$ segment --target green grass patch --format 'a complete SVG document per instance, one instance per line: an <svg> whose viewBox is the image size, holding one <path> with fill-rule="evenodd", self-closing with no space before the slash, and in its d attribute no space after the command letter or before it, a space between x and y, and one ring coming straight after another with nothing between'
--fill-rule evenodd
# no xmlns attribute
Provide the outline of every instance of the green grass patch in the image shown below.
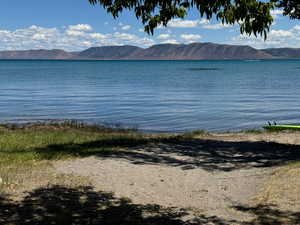
<svg viewBox="0 0 300 225"><path fill-rule="evenodd" d="M204 130L193 130L195 131L186 132L181 135L183 138L193 138L197 136L201 136L209 134Z"/></svg>
<svg viewBox="0 0 300 225"><path fill-rule="evenodd" d="M288 166L296 167L300 167L300 161L296 161L289 163Z"/></svg>
<svg viewBox="0 0 300 225"><path fill-rule="evenodd" d="M3 180L0 183L0 193L3 186L12 187L21 185L32 180L50 180L51 177L47 171L51 166L51 160L64 160L78 157L101 156L110 156L122 154L122 150L128 151L128 148L150 143L165 142L173 143L183 139L189 139L197 136L207 134L201 130L173 136L166 134L157 135L143 134L131 129L124 129L120 127L110 128L94 125L88 125L70 121L72 122L62 122L27 124L20 125L8 124L4 124L0 125L0 178Z"/></svg>
<svg viewBox="0 0 300 225"><path fill-rule="evenodd" d="M22 163L30 161L56 159L60 159L77 156L83 156L90 152L94 153L94 154L109 150L114 150L121 147L128 147L139 144L143 144L147 142L147 138L140 134L136 133L109 133L93 132L70 129L68 130L38 130L40 131L32 130L23 130L7 131L0 134L0 166L7 165L14 163Z"/></svg>
<svg viewBox="0 0 300 225"><path fill-rule="evenodd" d="M259 134L263 133L263 130L259 129L248 129L244 131L246 133Z"/></svg>
<svg viewBox="0 0 300 225"><path fill-rule="evenodd" d="M133 130L105 128L94 126L80 125L80 127L75 127L74 124L56 124L52 125L46 124L29 124L25 126L9 125L0 125L0 193L4 187L12 189L25 183L32 180L47 179L47 169L51 165L50 160L57 160L91 156L91 155L100 156L114 152L128 147L145 144L152 138L134 131ZM41 176L37 176L40 171L44 171Z"/></svg>

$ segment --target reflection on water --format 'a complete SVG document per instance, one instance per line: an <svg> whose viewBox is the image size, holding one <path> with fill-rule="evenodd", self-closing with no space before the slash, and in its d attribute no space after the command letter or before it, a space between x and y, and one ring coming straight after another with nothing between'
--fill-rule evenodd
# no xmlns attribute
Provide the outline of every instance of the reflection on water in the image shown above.
<svg viewBox="0 0 300 225"><path fill-rule="evenodd" d="M60 61L0 61L0 121L17 121L21 122L51 119L76 119L98 123L102 122L127 124L144 130L165 131L181 131L197 129L218 130L232 130L261 127L268 121L287 121L295 123L300 121L299 87L300 79L298 67L300 60L225 61Z"/></svg>

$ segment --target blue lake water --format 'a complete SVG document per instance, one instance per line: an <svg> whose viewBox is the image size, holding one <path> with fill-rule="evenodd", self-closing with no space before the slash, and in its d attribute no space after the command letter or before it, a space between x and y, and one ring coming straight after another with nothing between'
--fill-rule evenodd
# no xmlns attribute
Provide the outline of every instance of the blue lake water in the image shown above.
<svg viewBox="0 0 300 225"><path fill-rule="evenodd" d="M57 119L78 119L93 123L120 123L148 131L167 131L178 132L197 129L204 129L212 131L219 131L258 128L266 124L267 120L293 123L300 121L300 60L270 60L248 61L62 61L4 60L0 63L0 122L29 122L38 120Z"/></svg>

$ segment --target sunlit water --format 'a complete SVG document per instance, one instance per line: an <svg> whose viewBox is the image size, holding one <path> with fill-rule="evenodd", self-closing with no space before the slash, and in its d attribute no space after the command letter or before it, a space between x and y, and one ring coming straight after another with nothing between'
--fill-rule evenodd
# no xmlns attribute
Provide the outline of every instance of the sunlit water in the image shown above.
<svg viewBox="0 0 300 225"><path fill-rule="evenodd" d="M178 132L197 129L203 129L217 131L258 128L264 125L267 121L300 122L300 60L227 61L29 61L5 60L0 62L0 122L25 122L52 119L78 119L93 123L120 123L148 131L167 131Z"/></svg>

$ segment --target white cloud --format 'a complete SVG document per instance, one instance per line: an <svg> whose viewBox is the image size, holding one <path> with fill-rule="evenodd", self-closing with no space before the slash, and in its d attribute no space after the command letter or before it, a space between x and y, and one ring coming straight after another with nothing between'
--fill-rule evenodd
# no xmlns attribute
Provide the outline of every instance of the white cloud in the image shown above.
<svg viewBox="0 0 300 225"><path fill-rule="evenodd" d="M179 44L179 42L177 40L173 39L168 39L170 40L166 40L162 42L160 43L162 44Z"/></svg>
<svg viewBox="0 0 300 225"><path fill-rule="evenodd" d="M85 32L76 30L67 30L66 33L67 35L74 36L84 36L85 34Z"/></svg>
<svg viewBox="0 0 300 225"><path fill-rule="evenodd" d="M135 41L136 44L141 45L148 47L152 45L156 44L155 41L147 37L141 38L138 37Z"/></svg>
<svg viewBox="0 0 300 225"><path fill-rule="evenodd" d="M174 19L170 21L167 26L169 27L178 28L192 28L196 27L200 25L207 24L209 21L205 19L195 20L186 20L178 19Z"/></svg>
<svg viewBox="0 0 300 225"><path fill-rule="evenodd" d="M217 24L206 24L201 27L205 29L215 30L222 29L230 27L232 27L232 25L219 23Z"/></svg>
<svg viewBox="0 0 300 225"><path fill-rule="evenodd" d="M71 25L67 27L69 28L66 30L66 34L72 36L83 36L88 32L93 30L91 26L88 24L79 24L75 25Z"/></svg>
<svg viewBox="0 0 300 225"><path fill-rule="evenodd" d="M273 18L274 19L273 24L274 26L276 24L276 20L280 19L283 15L284 11L283 13L283 10L277 9L273 10L271 10L271 15Z"/></svg>
<svg viewBox="0 0 300 225"><path fill-rule="evenodd" d="M190 20L176 19L172 19L167 25L167 27L176 28L192 28L201 27L201 28L214 30L226 28L234 26L232 25L219 23L217 24L210 24L210 21L202 18L203 19L195 20ZM159 28L163 28L162 24L161 26L160 24Z"/></svg>
<svg viewBox="0 0 300 225"><path fill-rule="evenodd" d="M120 28L123 30L128 30L132 27L129 25L126 25Z"/></svg>
<svg viewBox="0 0 300 225"><path fill-rule="evenodd" d="M83 25L73 25L65 27L55 28L47 28L34 25L32 26L15 30L0 30L0 50L14 50L37 49L64 49L70 51L78 51L93 46L116 45L137 45L143 47L155 44L155 41L145 34L137 35L129 33L122 33L118 32L110 33L103 33L89 32L92 30L89 25L81 26Z"/></svg>
<svg viewBox="0 0 300 225"><path fill-rule="evenodd" d="M82 43L81 44L86 47L91 47L93 45L92 42L88 41L82 41Z"/></svg>
<svg viewBox="0 0 300 225"><path fill-rule="evenodd" d="M109 36L99 33L91 33L88 35L92 38L97 39L103 39L108 37Z"/></svg>
<svg viewBox="0 0 300 225"><path fill-rule="evenodd" d="M92 29L92 27L88 24L78 24L76 25L71 25L69 26L69 30L80 31L91 31Z"/></svg>
<svg viewBox="0 0 300 225"><path fill-rule="evenodd" d="M268 33L267 40L265 40L261 37L250 36L242 35L237 36L232 38L232 43L234 44L249 45L256 48L273 48L286 47L290 47L299 48L300 46L300 26L298 25L297 25L292 28L287 30L282 30L284 29L277 30L273 29Z"/></svg>
<svg viewBox="0 0 300 225"><path fill-rule="evenodd" d="M292 31L288 30L271 30L268 35L270 39L271 38L275 38L274 37L278 38L293 37L294 35Z"/></svg>
<svg viewBox="0 0 300 225"><path fill-rule="evenodd" d="M38 40L45 40L46 39L46 35L44 34L40 34L38 33L33 35L33 39Z"/></svg>
<svg viewBox="0 0 300 225"><path fill-rule="evenodd" d="M122 40L132 40L136 38L136 36L132 34L127 33L123 33L117 32L115 34L114 32L114 37L115 37Z"/></svg>
<svg viewBox="0 0 300 225"><path fill-rule="evenodd" d="M6 30L0 30L0 34L10 34L10 31Z"/></svg>
<svg viewBox="0 0 300 225"><path fill-rule="evenodd" d="M274 19L278 19L278 17L283 15L283 10L275 9L277 10L271 10L271 15Z"/></svg>
<svg viewBox="0 0 300 225"><path fill-rule="evenodd" d="M284 11L279 9L274 9L276 10L271 10L271 14L272 16L275 15L282 15Z"/></svg>
<svg viewBox="0 0 300 225"><path fill-rule="evenodd" d="M161 34L156 38L159 39L166 39L170 38L170 34Z"/></svg>
<svg viewBox="0 0 300 225"><path fill-rule="evenodd" d="M143 37L143 38L137 36L137 35L126 33L115 32L112 36L118 40L124 41L122 42L125 44L129 44L134 43L139 45L148 46L155 44L155 42L151 39L147 37Z"/></svg>
<svg viewBox="0 0 300 225"><path fill-rule="evenodd" d="M202 36L197 34L182 34L180 37L186 41L188 41L192 42L198 40L202 38Z"/></svg>
<svg viewBox="0 0 300 225"><path fill-rule="evenodd" d="M293 28L293 30L299 31L300 33L300 25L295 25Z"/></svg>

